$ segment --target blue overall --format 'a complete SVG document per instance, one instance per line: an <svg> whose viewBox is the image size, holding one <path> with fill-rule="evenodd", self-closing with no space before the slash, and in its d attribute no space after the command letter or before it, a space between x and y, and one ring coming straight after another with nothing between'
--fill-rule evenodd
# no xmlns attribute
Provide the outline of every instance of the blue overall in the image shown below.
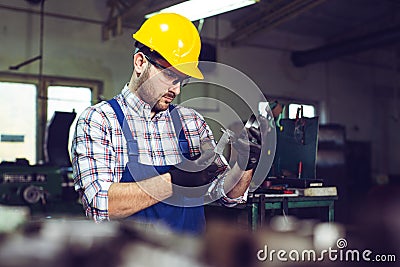
<svg viewBox="0 0 400 267"><path fill-rule="evenodd" d="M199 234L204 231L205 225L204 206L185 207L185 203L189 203L192 200L182 196L173 196L174 200L173 203L181 203L179 206L168 204L163 202L159 202L149 207L134 214L129 217L140 222L150 224L160 222L165 224L176 232L184 232L188 233ZM171 166L167 165L163 166L159 166L145 165L138 162L138 143L133 137L128 124L126 123L125 116L119 104L114 98L108 101L116 115L127 142L128 154L128 162L125 167L120 183L129 182L136 182L168 172ZM190 158L188 142L182 129L182 124L177 109L173 113L174 106L170 105L169 108L175 132L179 134L178 143L183 156Z"/></svg>

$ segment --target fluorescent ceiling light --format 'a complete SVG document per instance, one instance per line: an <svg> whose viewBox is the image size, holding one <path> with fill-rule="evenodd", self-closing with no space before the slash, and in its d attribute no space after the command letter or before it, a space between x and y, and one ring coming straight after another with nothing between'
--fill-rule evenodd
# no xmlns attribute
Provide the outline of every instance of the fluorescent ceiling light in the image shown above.
<svg viewBox="0 0 400 267"><path fill-rule="evenodd" d="M224 13L233 10L241 8L259 2L259 0L190 0L174 5L153 13L145 15L146 19L156 14L161 13L176 13L184 16L188 18L189 20L194 21L205 18Z"/></svg>

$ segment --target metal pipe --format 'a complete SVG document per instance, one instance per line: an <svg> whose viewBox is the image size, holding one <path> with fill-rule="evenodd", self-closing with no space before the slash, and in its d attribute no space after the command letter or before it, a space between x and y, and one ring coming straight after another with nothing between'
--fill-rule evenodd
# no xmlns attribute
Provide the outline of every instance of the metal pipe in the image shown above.
<svg viewBox="0 0 400 267"><path fill-rule="evenodd" d="M309 50L303 51L296 51L291 53L291 58L293 65L297 67L302 67L314 63L331 60L342 56L356 53L396 43L400 41L400 25L392 28L359 37L328 45Z"/></svg>
<svg viewBox="0 0 400 267"><path fill-rule="evenodd" d="M39 86L43 85L42 84L43 68L44 54L43 56L44 38L44 6L45 0L43 0L41 1L40 12L40 35L39 50L39 54L41 58L39 64Z"/></svg>
<svg viewBox="0 0 400 267"><path fill-rule="evenodd" d="M22 67L38 60L41 60L42 58L42 56L40 55L38 56L37 56L33 58L27 60L17 65L11 66L9 66L9 70L17 70Z"/></svg>
<svg viewBox="0 0 400 267"><path fill-rule="evenodd" d="M65 19L90 23L96 24L100 24L100 25L104 24L104 21L91 19L80 17L73 16L56 13L46 12L44 12L44 15L48 17L53 17L61 19ZM40 15L42 13L39 11L29 9L16 7L4 5L0 4L0 9L4 9L17 12L21 12L25 13L32 14Z"/></svg>

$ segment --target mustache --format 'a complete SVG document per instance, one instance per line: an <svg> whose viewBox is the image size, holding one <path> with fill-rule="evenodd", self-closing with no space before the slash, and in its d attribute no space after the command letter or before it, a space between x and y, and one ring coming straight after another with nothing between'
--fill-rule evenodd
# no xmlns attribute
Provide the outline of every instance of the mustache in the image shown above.
<svg viewBox="0 0 400 267"><path fill-rule="evenodd" d="M176 94L172 92L168 92L162 96L170 98L175 98L176 96Z"/></svg>

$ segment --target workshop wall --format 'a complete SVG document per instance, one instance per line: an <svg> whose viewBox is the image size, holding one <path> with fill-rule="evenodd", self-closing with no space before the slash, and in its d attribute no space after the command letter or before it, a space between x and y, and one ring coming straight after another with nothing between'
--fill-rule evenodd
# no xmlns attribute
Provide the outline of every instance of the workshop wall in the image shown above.
<svg viewBox="0 0 400 267"><path fill-rule="evenodd" d="M315 102L319 104L320 113L325 114L320 119L320 123L337 123L346 126L346 136L348 140L363 141L371 142L372 152L371 166L374 175L384 173L400 173L400 165L396 162L399 157L400 149L398 138L394 138L400 123L396 122L400 112L395 108L400 98L394 94L393 87L396 83L395 71L387 64L393 61L393 54L379 50L373 50L320 63L311 64L301 68L294 67L289 57L292 51L314 48L320 46L321 40L275 31L269 31L234 47L221 44L218 48L218 61L237 68L253 79L268 98L281 97ZM371 58L380 59L383 64L379 65L369 63ZM224 23L222 29L227 32L233 31ZM211 26L205 30L211 29L211 36L207 36L212 40L212 34L217 35Z"/></svg>
<svg viewBox="0 0 400 267"><path fill-rule="evenodd" d="M327 123L339 123L345 125L348 139L354 140L371 141L373 149L373 169L375 173L385 172L400 173L400 165L397 161L400 156L400 143L397 137L399 129L399 101L393 93L393 70L359 63L355 57L345 57L328 62L312 64L302 68L295 68L290 61L290 51L313 48L321 44L321 40L279 32L268 32L268 35L262 35L237 46L222 44L217 45L217 58L219 62L232 66L249 76L269 98L284 97L316 101L325 109ZM44 65L43 74L70 77L96 79L104 82L104 98L110 98L120 91L123 85L129 80L131 73L131 54L133 50L133 42L131 35L136 29L124 28L124 33L107 41L102 41L100 23L76 21L46 16L45 20L44 35ZM8 71L8 67L22 62L39 54L39 15L0 9L0 71ZM46 1L46 12L55 12L98 20L104 20L107 16L107 11L99 1L72 1L67 4L57 1ZM206 20L202 33L204 39L213 42L232 31L227 23L221 20L215 28L215 19ZM40 10L38 6L30 6L24 1L6 1L6 5ZM20 69L17 73L26 73L37 74L39 69L37 62ZM185 92L185 97L190 97L190 92ZM381 87L386 93L381 96ZM379 52L373 52L374 57Z"/></svg>
<svg viewBox="0 0 400 267"><path fill-rule="evenodd" d="M131 53L133 49L133 40L131 36L133 30L127 30L123 35L115 37L107 41L102 41L100 24L46 16L44 22L44 39L43 74L48 75L102 80L104 84L104 97L109 98L122 89L123 84L130 80L131 69ZM40 21L40 15L0 9L0 71L7 71L9 66L18 64L39 55ZM65 14L72 16L102 21L107 16L105 8L93 9L97 1L87 1L71 4L63 8L58 1L46 1L45 10L49 12ZM39 65L38 61L19 69L16 73L22 73L39 74ZM27 8L38 11L40 6L32 6L23 1L8 1L8 6ZM99 6L104 4L97 2Z"/></svg>
<svg viewBox="0 0 400 267"><path fill-rule="evenodd" d="M275 32L268 32L262 47L250 44L234 47L218 47L218 60L241 70L253 79L264 93L271 98L275 96L285 97L307 101L315 101L319 103L320 112L325 114L321 121L323 123L337 123L346 126L346 136L348 140L365 141L371 142L372 152L371 164L373 175L384 173L400 173L400 166L397 160L400 156L399 140L395 136L400 126L398 121L399 115L398 103L399 99L397 91L393 89L396 84L396 75L393 69L387 67L387 63L392 61L393 54L377 50L369 51L352 56L348 56L325 62L311 64L301 68L294 67L290 59L291 51L318 47L320 41L290 34ZM368 58L380 58L382 65L370 64ZM261 41L263 37L258 37L257 42Z"/></svg>
<svg viewBox="0 0 400 267"><path fill-rule="evenodd" d="M374 173L400 173L400 168L398 162L400 147L395 136L400 124L393 118L379 127L377 126L378 120L384 120L397 114L397 119L399 112L395 108L397 99L383 96L393 91L393 73L389 70L385 72L368 65L354 63L350 60L340 59L327 62L314 64L301 68L294 68L289 60L289 52L255 48L250 49L242 48L223 48L219 50L221 59L227 64L235 66L249 75L266 95L272 97L276 96L287 97L302 100L309 100L323 103L322 107L327 115L326 123L337 123L346 126L346 139L361 141L371 141L372 149L372 169ZM376 94L385 102L379 105ZM379 106L387 106L377 110Z"/></svg>

